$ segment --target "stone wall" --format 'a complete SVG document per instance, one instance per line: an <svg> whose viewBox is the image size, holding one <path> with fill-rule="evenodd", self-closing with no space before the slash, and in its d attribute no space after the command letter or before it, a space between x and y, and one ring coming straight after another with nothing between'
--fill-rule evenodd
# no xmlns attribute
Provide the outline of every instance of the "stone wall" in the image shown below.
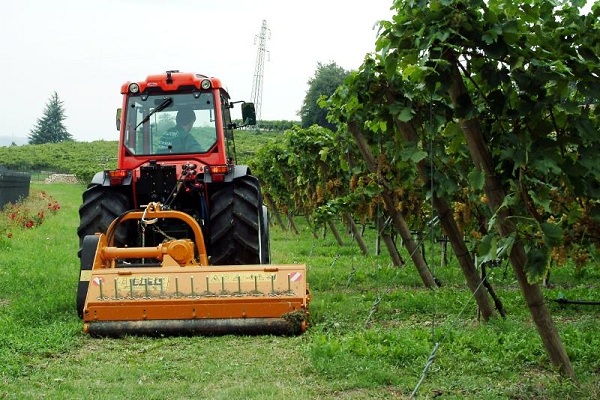
<svg viewBox="0 0 600 400"><path fill-rule="evenodd" d="M50 183L67 183L74 184L79 183L79 181L76 176L77 175L71 174L53 174L46 178L44 182L49 184Z"/></svg>

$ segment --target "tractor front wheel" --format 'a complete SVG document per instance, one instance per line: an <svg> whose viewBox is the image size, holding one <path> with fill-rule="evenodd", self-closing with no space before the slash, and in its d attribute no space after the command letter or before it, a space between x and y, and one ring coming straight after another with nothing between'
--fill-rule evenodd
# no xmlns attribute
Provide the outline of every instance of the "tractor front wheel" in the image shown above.
<svg viewBox="0 0 600 400"><path fill-rule="evenodd" d="M91 277L86 276L92 269L99 241L99 236L93 235L88 235L83 239L82 248L80 259L80 279L78 284L77 293L76 305L79 318L83 319L84 308Z"/></svg>
<svg viewBox="0 0 600 400"><path fill-rule="evenodd" d="M212 265L269 264L268 242L269 242L266 218L266 214L263 209L259 182L255 176L247 175L242 177L234 179L232 183L223 185L212 193L210 200L210 260Z"/></svg>

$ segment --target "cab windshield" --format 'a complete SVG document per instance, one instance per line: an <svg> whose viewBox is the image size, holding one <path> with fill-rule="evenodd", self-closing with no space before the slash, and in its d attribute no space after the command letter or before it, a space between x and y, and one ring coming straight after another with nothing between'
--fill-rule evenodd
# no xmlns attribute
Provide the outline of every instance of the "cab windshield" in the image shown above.
<svg viewBox="0 0 600 400"><path fill-rule="evenodd" d="M132 154L139 155L168 154L203 153L208 151L215 145L217 140L215 120L215 101L212 93L190 93L188 94L168 94L152 95L144 94L129 97L127 107L127 120L124 141L126 147Z"/></svg>

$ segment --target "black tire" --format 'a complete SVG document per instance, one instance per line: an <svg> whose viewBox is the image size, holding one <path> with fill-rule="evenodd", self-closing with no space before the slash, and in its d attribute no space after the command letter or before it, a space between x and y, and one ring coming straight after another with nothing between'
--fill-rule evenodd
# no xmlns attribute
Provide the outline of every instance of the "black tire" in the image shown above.
<svg viewBox="0 0 600 400"><path fill-rule="evenodd" d="M88 271L92 270L93 265L99 241L99 237L94 235L88 235L83 240L80 261L80 279L78 285L76 302L77 312L80 319L83 319L83 312L86 298L89 286L89 280L82 280L82 275L86 273L83 271Z"/></svg>
<svg viewBox="0 0 600 400"><path fill-rule="evenodd" d="M131 201L125 193L114 188L97 185L90 185L87 190L83 193L83 204L79 207L80 223L77 232L79 237L80 243L78 254L81 258L82 247L85 236L89 235L93 235L98 232L105 233L112 221L127 211L131 210ZM115 231L114 244L121 247L127 243L128 232L127 225L122 225Z"/></svg>
<svg viewBox="0 0 600 400"><path fill-rule="evenodd" d="M223 185L211 194L210 203L210 260L212 265L232 265L261 264L265 257L264 241L269 241L264 232L262 200L259 181L254 177L247 175L239 178L234 179L232 183Z"/></svg>
<svg viewBox="0 0 600 400"><path fill-rule="evenodd" d="M262 207L261 224L262 228L260 236L261 238L261 257L260 264L270 264L270 244L269 225L269 221L268 216L267 207L263 205Z"/></svg>

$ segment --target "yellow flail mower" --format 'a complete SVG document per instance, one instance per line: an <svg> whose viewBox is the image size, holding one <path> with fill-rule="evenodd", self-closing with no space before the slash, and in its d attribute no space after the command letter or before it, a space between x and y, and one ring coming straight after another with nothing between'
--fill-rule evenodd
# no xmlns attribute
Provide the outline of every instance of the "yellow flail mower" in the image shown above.
<svg viewBox="0 0 600 400"><path fill-rule="evenodd" d="M84 236L81 249L81 267L77 298L78 313L84 322L84 332L94 336L148 335L152 336L169 335L271 334L292 335L303 333L307 327L310 294L306 280L306 265L233 265L210 266L201 227L189 214L174 210L162 210L160 204L149 204L146 209L129 211L115 219L105 232ZM126 247L115 247L115 233L119 225L134 222L143 229L157 222L172 219L188 225L193 233L193 239L176 239L166 240L156 246Z"/></svg>

